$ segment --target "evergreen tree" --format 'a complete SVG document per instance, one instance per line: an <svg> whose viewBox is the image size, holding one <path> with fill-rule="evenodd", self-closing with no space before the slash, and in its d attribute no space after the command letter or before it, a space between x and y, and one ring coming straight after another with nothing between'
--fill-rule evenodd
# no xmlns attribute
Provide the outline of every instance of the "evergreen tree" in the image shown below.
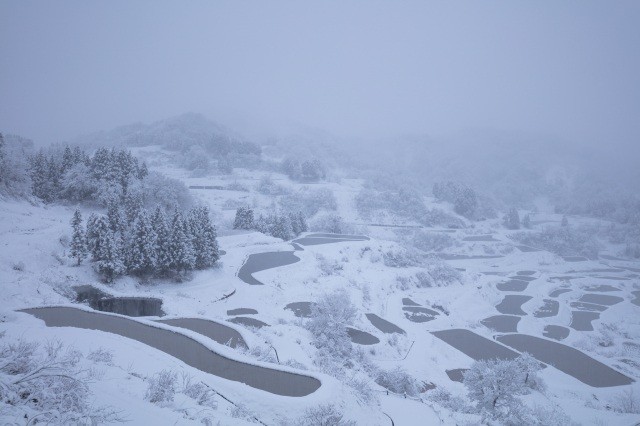
<svg viewBox="0 0 640 426"><path fill-rule="evenodd" d="M131 238L128 248L127 255L127 267L130 272L137 275L144 275L152 272L156 264L156 236L153 228L145 210L141 210L135 220L132 227Z"/></svg>
<svg viewBox="0 0 640 426"><path fill-rule="evenodd" d="M306 219L302 211L298 211L296 218L298 224L298 228L300 231L300 233L307 232L308 230L308 225L306 221Z"/></svg>
<svg viewBox="0 0 640 426"><path fill-rule="evenodd" d="M77 265L80 265L83 259L86 258L88 253L84 229L83 230L82 223L82 219L80 211L76 210L73 217L71 222L73 230L71 245L71 257L77 260Z"/></svg>
<svg viewBox="0 0 640 426"><path fill-rule="evenodd" d="M188 224L181 213L176 208L171 225L169 247L170 265L178 274L192 269L195 265L195 256L192 241Z"/></svg>
<svg viewBox="0 0 640 426"><path fill-rule="evenodd" d="M216 236L216 232L215 228L211 222L209 215L208 207L202 206L191 210L189 217L189 222L195 257L195 269L204 269L213 266L219 257L219 251Z"/></svg>
<svg viewBox="0 0 640 426"><path fill-rule="evenodd" d="M73 153L70 147L67 145L64 149L62 160L61 169L61 173L63 174L68 170L75 164L74 161Z"/></svg>
<svg viewBox="0 0 640 426"><path fill-rule="evenodd" d="M2 133L0 133L0 181L1 183L4 179L4 172L5 168L4 161L6 156L5 149L5 142Z"/></svg>
<svg viewBox="0 0 640 426"><path fill-rule="evenodd" d="M527 229L530 229L532 225L531 224L530 214L526 214L523 219L522 222L522 226Z"/></svg>
<svg viewBox="0 0 640 426"><path fill-rule="evenodd" d="M142 163L137 170L137 171L136 175L137 179L142 180L149 174L148 169L146 162L143 161Z"/></svg>
<svg viewBox="0 0 640 426"><path fill-rule="evenodd" d="M125 266L123 260L122 251L120 243L111 230L106 225L98 235L100 251L99 252L99 259L94 265L95 270L100 274L104 276L105 281L108 283L112 282L115 277L125 272Z"/></svg>
<svg viewBox="0 0 640 426"><path fill-rule="evenodd" d="M156 270L158 275L163 276L167 275L171 267L170 242L170 233L164 212L158 205L152 217L151 224L156 237L155 244Z"/></svg>
<svg viewBox="0 0 640 426"><path fill-rule="evenodd" d="M511 208L508 213L504 216L503 221L503 223L506 228L511 230L515 230L520 228L520 220L518 212L516 208Z"/></svg>
<svg viewBox="0 0 640 426"><path fill-rule="evenodd" d="M92 260L98 260L100 251L99 244L98 236L100 232L100 228L103 226L108 228L108 223L94 213L91 213L87 221L86 232L86 239L87 247L92 256Z"/></svg>
<svg viewBox="0 0 640 426"><path fill-rule="evenodd" d="M563 227L567 227L569 225L567 216L565 215L563 215L561 222L561 226Z"/></svg>
<svg viewBox="0 0 640 426"><path fill-rule="evenodd" d="M121 237L126 233L127 227L127 223L124 212L122 210L116 202L112 201L109 205L107 209L107 218L109 227L113 233Z"/></svg>
<svg viewBox="0 0 640 426"><path fill-rule="evenodd" d="M44 200L47 195L47 182L48 178L47 173L47 162L44 154L41 149L35 156L30 159L30 174L32 185L32 193L37 197Z"/></svg>
<svg viewBox="0 0 640 426"><path fill-rule="evenodd" d="M271 235L277 238L280 238L284 240L288 240L294 237L293 232L290 220L288 215L285 214L275 215L275 219L271 231Z"/></svg>
<svg viewBox="0 0 640 426"><path fill-rule="evenodd" d="M239 207L236 212L234 223L234 229L253 229L254 223L253 225L254 219L254 214L253 210L248 207Z"/></svg>
<svg viewBox="0 0 640 426"><path fill-rule="evenodd" d="M258 218L254 221L254 229L263 234L268 235L270 234L270 227L268 222L266 218L261 214L260 214Z"/></svg>

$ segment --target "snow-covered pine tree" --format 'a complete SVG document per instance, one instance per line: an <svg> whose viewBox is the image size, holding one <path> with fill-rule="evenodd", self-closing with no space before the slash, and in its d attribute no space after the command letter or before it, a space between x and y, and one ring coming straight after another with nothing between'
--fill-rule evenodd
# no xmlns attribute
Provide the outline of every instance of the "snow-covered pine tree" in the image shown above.
<svg viewBox="0 0 640 426"><path fill-rule="evenodd" d="M164 276L168 273L171 268L170 241L170 232L167 223L166 217L162 208L158 206L155 211L151 219L151 224L156 237L155 242L156 272L157 275Z"/></svg>
<svg viewBox="0 0 640 426"><path fill-rule="evenodd" d="M100 241L99 237L102 233L106 232L109 228L108 222L104 216L99 216L94 213L91 213L87 221L86 230L86 237L87 247L92 256L92 260L95 261L100 260Z"/></svg>
<svg viewBox="0 0 640 426"><path fill-rule="evenodd" d="M503 221L504 226L508 229L512 230L519 229L520 227L520 220L518 212L516 208L511 208L508 213L504 216Z"/></svg>
<svg viewBox="0 0 640 426"><path fill-rule="evenodd" d="M568 227L569 224L568 219L566 215L563 215L561 222L561 226L564 227Z"/></svg>
<svg viewBox="0 0 640 426"><path fill-rule="evenodd" d="M188 224L181 213L176 209L171 223L169 247L170 263L171 268L175 270L179 274L187 271L191 269L195 266L195 256L193 248L192 239Z"/></svg>
<svg viewBox="0 0 640 426"><path fill-rule="evenodd" d="M156 238L155 233L148 216L146 210L141 210L134 221L131 232L131 235L128 247L126 261L128 270L135 275L145 275L149 274L153 271L156 264L156 257L155 242Z"/></svg>
<svg viewBox="0 0 640 426"><path fill-rule="evenodd" d="M142 180L149 174L147 165L145 161L143 161L141 165L137 168L136 175L137 179Z"/></svg>
<svg viewBox="0 0 640 426"><path fill-rule="evenodd" d="M302 211L298 211L296 215L296 220L298 224L298 228L300 231L300 233L307 232L308 230L308 225L305 217Z"/></svg>
<svg viewBox="0 0 640 426"><path fill-rule="evenodd" d="M4 160L6 156L5 147L5 142L2 133L0 133L0 182L1 182L6 179L4 178L5 172L4 174L5 169Z"/></svg>
<svg viewBox="0 0 640 426"><path fill-rule="evenodd" d="M93 267L95 271L103 276L105 281L109 283L112 282L115 277L125 272L125 268L119 239L114 236L113 232L107 227L105 227L103 232L98 236L100 243L100 260L94 263Z"/></svg>
<svg viewBox="0 0 640 426"><path fill-rule="evenodd" d="M270 235L270 227L268 223L266 218L261 214L260 214L257 219L254 220L254 226L253 228L257 231L266 235Z"/></svg>
<svg viewBox="0 0 640 426"><path fill-rule="evenodd" d="M127 222L124 213L119 205L113 200L109 205L107 209L107 219L109 226L111 230L114 234L122 235L126 234L127 226Z"/></svg>
<svg viewBox="0 0 640 426"><path fill-rule="evenodd" d="M80 265L83 259L87 257L88 253L86 241L85 232L82 226L82 219L81 214L79 210L75 210L71 223L73 231L72 234L72 238L70 246L70 256L77 260L77 265Z"/></svg>
<svg viewBox="0 0 640 426"><path fill-rule="evenodd" d="M294 236L290 220L288 214L277 214L274 221L273 226L271 230L271 235L277 238L280 238L284 240L289 240Z"/></svg>
<svg viewBox="0 0 640 426"><path fill-rule="evenodd" d="M219 251L216 238L217 234L215 228L211 222L209 215L209 209L205 206L201 206L191 209L189 216L189 225L191 233L195 257L195 269L204 269L213 266L219 257Z"/></svg>
<svg viewBox="0 0 640 426"><path fill-rule="evenodd" d="M234 223L234 229L253 229L254 223L253 225L254 219L254 213L252 209L248 207L239 207L236 212Z"/></svg>
<svg viewBox="0 0 640 426"><path fill-rule="evenodd" d="M526 214L523 219L522 222L522 226L527 229L530 229L532 225L531 224L530 214Z"/></svg>

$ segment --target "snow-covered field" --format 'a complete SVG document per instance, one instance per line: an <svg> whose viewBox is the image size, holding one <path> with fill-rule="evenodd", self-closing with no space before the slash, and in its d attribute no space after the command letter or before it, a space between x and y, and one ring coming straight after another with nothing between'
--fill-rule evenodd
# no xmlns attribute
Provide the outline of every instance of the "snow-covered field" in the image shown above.
<svg viewBox="0 0 640 426"><path fill-rule="evenodd" d="M141 283L129 276L104 285L87 264L75 267L63 244L70 234L69 222L75 206L46 206L8 200L0 203L0 332L5 332L4 341L23 339L43 342L54 338L87 354L101 347L114 353L110 363L81 361L96 372L90 386L93 401L116 408L132 424L183 424L209 421L214 424L251 424L257 419L266 424L294 423L307 409L323 404L338 405L347 418L364 425L394 425L475 423L479 416L453 412L431 401L427 390L417 400L391 394L370 379L375 398L365 403L346 383L360 375L348 372L339 379L320 372L314 361L316 351L304 321L284 306L293 302L316 302L321 296L343 289L358 310L351 326L376 336L381 342L362 348L362 356L381 369L390 370L399 366L419 381L464 397L465 385L451 380L445 371L469 367L474 360L430 333L460 327L492 340L497 332L481 324L482 319L501 314L496 308L506 295L531 296L521 307L524 312L516 328L519 333L542 337L546 325L567 326L570 335L562 341L637 381L629 386L595 388L549 366L540 372L548 388L544 395L536 392L524 398L527 405L558 406L579 424L633 424L640 421L639 415L615 413L611 408L622 392L631 387L640 396L640 309L632 292L640 289L640 264L625 260L600 259L570 262L547 251L522 252L496 218L448 233L457 243L444 251L448 254L489 257L443 261L461 272L460 281L441 287L416 287L415 276L423 270L423 266L395 267L385 265L385 254L401 251L401 233L394 227L368 226L354 206L354 198L363 183L357 178L312 185L332 190L336 198L340 215L360 233L371 239L305 246L296 252L298 263L254 273L254 277L265 285L247 285L236 274L251 253L294 250L291 243L250 231L231 230L236 205L246 204L267 209L273 199L254 190L264 172L235 169L232 175L191 178L186 171L170 167L159 150L139 149L136 155L148 158L150 166L191 186L224 186L234 183L246 187L249 191L192 189L195 198L209 206L218 225L220 248L225 251L217 268L195 273L190 281ZM162 299L164 312L171 317L198 317L222 322L239 331L252 351L233 350L192 332L182 331L222 354L247 363L256 363L308 374L322 380L321 389L305 397L283 397L204 373L169 355L131 339L100 331L71 328L47 328L41 320L15 310L46 305L70 305L75 297L71 286L89 284L116 296L154 296ZM230 401L217 397L214 406L203 406L178 391L175 401L159 405L144 400L148 379L161 370L172 370L206 383ZM573 304L586 293L614 295L624 299L601 312L591 331L571 330ZM228 322L228 309L249 308L259 311L251 316L270 325L258 329ZM496 286L521 271L531 271L532 280L522 292L500 291ZM413 322L406 314L403 298L438 312L430 322ZM377 315L401 328L405 333L383 333L368 320L366 313ZM558 301L558 314L539 318L534 314L547 300ZM562 216L540 212L531 219L545 223L560 222ZM272 179L295 191L302 185L273 172ZM618 290L601 294L587 288L603 284ZM491 235L495 241L464 241L472 235ZM2 422L22 422L10 412L0 414ZM549 293L565 287L571 290L552 298ZM268 355L275 348L282 368ZM607 247L609 255L617 256L617 247ZM572 224L588 220L569 217Z"/></svg>

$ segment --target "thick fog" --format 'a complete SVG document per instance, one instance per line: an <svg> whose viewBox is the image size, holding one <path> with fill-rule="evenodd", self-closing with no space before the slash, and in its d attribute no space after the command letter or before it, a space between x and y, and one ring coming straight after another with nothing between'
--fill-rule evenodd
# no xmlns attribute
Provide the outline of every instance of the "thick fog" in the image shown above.
<svg viewBox="0 0 640 426"><path fill-rule="evenodd" d="M484 129L496 129L579 143L635 145L640 137L640 55L640 3L632 1L604 2L316 2L162 2L10 1L0 4L0 128L45 143L68 139L72 136L138 121L149 122L192 111L248 132L271 132L287 126L312 126L345 137L389 137L414 134L447 135Z"/></svg>

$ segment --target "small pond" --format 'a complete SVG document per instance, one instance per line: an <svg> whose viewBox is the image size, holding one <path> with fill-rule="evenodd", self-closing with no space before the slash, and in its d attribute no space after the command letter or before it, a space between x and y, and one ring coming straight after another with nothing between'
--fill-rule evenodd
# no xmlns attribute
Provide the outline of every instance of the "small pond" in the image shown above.
<svg viewBox="0 0 640 426"><path fill-rule="evenodd" d="M517 275L524 276L528 276L533 275L537 272L536 271L528 270L522 270L524 271L519 271L518 270Z"/></svg>
<svg viewBox="0 0 640 426"><path fill-rule="evenodd" d="M609 295L599 294L584 294L579 300L582 302L612 306L625 300L622 297Z"/></svg>
<svg viewBox="0 0 640 426"><path fill-rule="evenodd" d="M413 322L422 323L434 320L437 315L440 313L424 307L418 306L404 306L403 309L406 318Z"/></svg>
<svg viewBox="0 0 640 426"><path fill-rule="evenodd" d="M311 309L313 302L293 302L286 305L284 309L293 311L294 315L297 317L309 318L311 315L312 309Z"/></svg>
<svg viewBox="0 0 640 426"><path fill-rule="evenodd" d="M128 318L83 311L79 309L64 307L52 307L21 310L44 321L48 327L73 327L107 332L133 339L173 356L193 367L225 379L243 383L254 388L279 395L297 397L309 395L320 388L321 382L314 377L248 364L228 358L217 353L192 338L171 330L153 327Z"/></svg>
<svg viewBox="0 0 640 426"><path fill-rule="evenodd" d="M608 292L621 291L621 289L610 285L594 285L592 286L586 286L583 288L585 291L596 292Z"/></svg>
<svg viewBox="0 0 640 426"><path fill-rule="evenodd" d="M379 343L380 341L378 338L369 333L349 327L346 327L347 333L352 341L354 343L362 345L371 345Z"/></svg>
<svg viewBox="0 0 640 426"><path fill-rule="evenodd" d="M559 311L559 302L554 300L547 299L543 299L544 304L540 308L534 312L534 317L538 318L542 318L556 316Z"/></svg>
<svg viewBox="0 0 640 426"><path fill-rule="evenodd" d="M539 250L535 248L523 245L517 245L516 247L522 252L537 252L541 250Z"/></svg>
<svg viewBox="0 0 640 426"><path fill-rule="evenodd" d="M432 332L433 335L475 360L487 360L496 358L501 359L513 359L519 357L518 353L494 341L485 338L477 334L465 329L451 329L447 330Z"/></svg>
<svg viewBox="0 0 640 426"><path fill-rule="evenodd" d="M403 298L402 301L403 305L406 306L420 306L420 305L409 298Z"/></svg>
<svg viewBox="0 0 640 426"><path fill-rule="evenodd" d="M262 285L264 284L254 278L252 274L261 271L277 267L289 265L298 262L300 259L291 251L282 251L280 252L270 252L251 254L246 261L241 267L238 272L238 277L247 284L254 285Z"/></svg>
<svg viewBox="0 0 640 426"><path fill-rule="evenodd" d="M512 280L496 284L496 288L501 291L505 291L522 292L527 288L529 283L525 281L514 279L510 279Z"/></svg>
<svg viewBox="0 0 640 426"><path fill-rule="evenodd" d="M385 333L394 333L405 334L404 330L392 323L383 319L376 315L371 313L366 314L367 319L371 322L373 326L377 328L381 331Z"/></svg>
<svg viewBox="0 0 640 426"><path fill-rule="evenodd" d="M497 305L496 304L496 308L501 314L518 315L527 315L527 313L522 310L521 306L528 301L532 299L532 296L520 295L506 295L502 301Z"/></svg>
<svg viewBox="0 0 640 426"><path fill-rule="evenodd" d="M548 296L555 298L556 298L562 294L569 292L573 291L572 290L567 288L562 288L554 290L548 294L550 295Z"/></svg>
<svg viewBox="0 0 640 426"><path fill-rule="evenodd" d="M235 309L227 310L227 315L230 316L243 315L247 315L258 314L258 311L254 309L250 308L237 308Z"/></svg>
<svg viewBox="0 0 640 426"><path fill-rule="evenodd" d="M556 340L562 340L569 336L570 333L570 329L566 327L555 325L546 325L544 329L543 336Z"/></svg>
<svg viewBox="0 0 640 426"><path fill-rule="evenodd" d="M269 325L264 322L254 318L248 317L237 316L229 319L227 321L238 324L248 327L261 328Z"/></svg>
<svg viewBox="0 0 640 426"><path fill-rule="evenodd" d="M461 368L457 369L445 370L446 373L450 380L453 381L463 383L464 379L464 374L469 370L464 368Z"/></svg>
<svg viewBox="0 0 640 426"><path fill-rule="evenodd" d="M495 331L503 333L507 333L518 332L517 328L518 322L522 319L518 316L502 315L496 315L487 318L481 321L481 324Z"/></svg>
<svg viewBox="0 0 640 426"><path fill-rule="evenodd" d="M636 298L632 300L631 303L636 305L639 306L640 306L640 291L633 291L632 293L634 296Z"/></svg>
<svg viewBox="0 0 640 426"><path fill-rule="evenodd" d="M89 306L94 309L99 311L115 313L132 317L153 316L164 316L165 314L162 309L163 299L147 297L115 297L104 292L90 285L72 287L77 293L76 301L81 302L88 302Z"/></svg>
<svg viewBox="0 0 640 426"><path fill-rule="evenodd" d="M578 331L592 331L594 330L593 326L591 322L600 318L600 314L596 312L582 311L572 311L572 314L570 327Z"/></svg>
<svg viewBox="0 0 640 426"><path fill-rule="evenodd" d="M585 257L579 256L563 256L563 259L567 262L580 262L587 261L589 260Z"/></svg>
<svg viewBox="0 0 640 426"><path fill-rule="evenodd" d="M527 352L540 361L552 366L590 386L597 387L606 387L626 385L635 381L576 349L550 340L523 334L497 336L497 340L521 352Z"/></svg>
<svg viewBox="0 0 640 426"><path fill-rule="evenodd" d="M474 242L472 241L479 242L496 242L500 241L496 239L491 235L478 235L474 236L471 236L463 238L463 241L467 241Z"/></svg>
<svg viewBox="0 0 640 426"><path fill-rule="evenodd" d="M581 302L577 301L579 302L571 302L570 305L573 308L577 309L581 311L599 312L603 312L609 308L606 306L596 304Z"/></svg>

